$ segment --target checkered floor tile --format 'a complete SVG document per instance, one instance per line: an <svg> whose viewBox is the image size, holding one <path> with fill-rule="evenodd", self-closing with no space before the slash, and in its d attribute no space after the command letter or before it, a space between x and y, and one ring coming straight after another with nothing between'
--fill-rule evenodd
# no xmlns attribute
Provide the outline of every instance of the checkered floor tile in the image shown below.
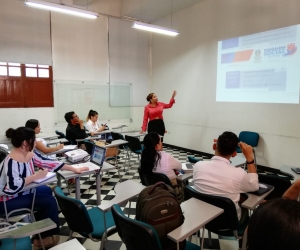
<svg viewBox="0 0 300 250"><path fill-rule="evenodd" d="M121 154L118 166L122 182L129 179L140 182L138 171L139 161L137 155L132 155L130 162L130 167L128 167L128 162L125 162L125 155ZM118 171L116 170L111 170L102 176L101 187L101 198L102 202L112 199L115 195L113 188L120 181ZM96 205L96 189L95 176L92 175L88 177L82 177L80 181L81 183L81 200L85 205L94 206ZM238 241L233 238L222 238L212 234L212 247L209 247L207 235L207 230L205 233L204 249L238 250ZM106 245L106 250L126 250L125 246L121 241L117 233L108 238ZM187 162L187 156L194 156L201 159L201 155L193 155L192 153L170 148L168 147L163 150L169 153L182 162ZM77 239L86 249L99 249L100 245L100 242L94 242L79 235L74 232L73 237ZM68 239L69 233L69 229L64 217L60 212L59 216L60 222L60 243L64 242ZM134 219L135 215L136 199L131 202L131 209L128 203L123 210L127 215L130 209L130 217ZM65 194L75 197L75 189L73 188L67 189L63 182L63 190ZM195 236L192 237L192 242L199 244L199 238Z"/></svg>

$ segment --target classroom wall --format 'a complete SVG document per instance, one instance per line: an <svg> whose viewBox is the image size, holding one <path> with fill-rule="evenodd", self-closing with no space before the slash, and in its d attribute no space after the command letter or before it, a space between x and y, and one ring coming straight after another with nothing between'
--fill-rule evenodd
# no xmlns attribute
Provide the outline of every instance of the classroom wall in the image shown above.
<svg viewBox="0 0 300 250"><path fill-rule="evenodd" d="M53 79L58 80L73 81L80 80L109 83L108 33L108 16L101 15L95 20L85 19L57 13L53 13L28 7L24 5L24 1L14 0L0 0L0 30L2 31L0 42L0 60L25 63L35 63L52 64L53 68ZM40 120L43 133L40 135L53 134L55 129L65 131L66 124L55 124L54 117L54 108L0 108L0 115L1 119L0 126L0 142L8 142L5 136L5 132L8 127L16 128L24 125L27 120L31 118L36 118ZM113 16L120 16L121 8L121 0L112 1L104 0L100 0L89 3L89 10L91 10ZM133 122L119 120L121 121L108 122L110 127L117 126L123 124L134 127ZM66 0L63 3L70 6L72 1ZM42 61L37 60L39 55L42 55ZM80 116L83 120L87 117ZM8 59L6 55L12 56ZM134 118L133 121L138 120Z"/></svg>
<svg viewBox="0 0 300 250"><path fill-rule="evenodd" d="M219 40L247 35L300 23L300 0L283 1L279 0L222 0L207 0L191 7L173 14L174 26L181 34L174 38L158 35L153 35L152 58L153 75L151 91L157 93L160 101L168 102L174 88L178 91L175 104L172 109L164 112L166 128L169 133L165 137L164 141L171 144L204 152L213 153L212 147L213 139L218 137L223 131L229 130L238 133L243 130L256 131L261 135L257 150L258 164L275 168L279 168L283 164L300 166L300 120L299 116L300 105L284 104L238 103L230 103L216 102L217 44ZM158 25L168 25L170 16L158 21Z"/></svg>

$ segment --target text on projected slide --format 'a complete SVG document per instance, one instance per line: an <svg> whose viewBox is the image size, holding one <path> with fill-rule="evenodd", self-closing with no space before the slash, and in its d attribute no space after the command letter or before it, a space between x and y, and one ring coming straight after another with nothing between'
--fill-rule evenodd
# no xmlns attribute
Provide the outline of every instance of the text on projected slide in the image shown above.
<svg viewBox="0 0 300 250"><path fill-rule="evenodd" d="M217 87L216 100L227 102L250 102L273 103L299 103L300 69L299 71L300 59L299 51L296 50L300 43L300 25L296 25L283 28L226 40L218 42L218 56Z"/></svg>

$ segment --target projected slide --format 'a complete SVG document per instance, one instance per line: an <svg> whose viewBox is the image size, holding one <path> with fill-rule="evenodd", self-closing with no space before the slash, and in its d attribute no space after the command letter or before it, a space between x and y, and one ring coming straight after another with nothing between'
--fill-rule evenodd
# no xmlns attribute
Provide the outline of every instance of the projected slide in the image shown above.
<svg viewBox="0 0 300 250"><path fill-rule="evenodd" d="M300 52L298 49L300 42L300 25L297 25L278 29L236 38L234 38L218 42L218 53L216 101L227 102L247 102L270 103L299 103L300 69Z"/></svg>

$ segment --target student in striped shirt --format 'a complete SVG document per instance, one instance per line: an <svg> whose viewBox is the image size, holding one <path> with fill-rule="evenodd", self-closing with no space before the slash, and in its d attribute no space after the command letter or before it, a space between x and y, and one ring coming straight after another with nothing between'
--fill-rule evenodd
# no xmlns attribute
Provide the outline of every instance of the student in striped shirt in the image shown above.
<svg viewBox="0 0 300 250"><path fill-rule="evenodd" d="M31 208L33 196L32 190L23 191L24 187L36 180L44 178L47 175L48 171L55 172L61 169L64 170L69 170L78 173L89 169L85 167L78 169L60 162L51 160L32 152L35 145L35 133L31 128L20 127L16 129L8 129L6 132L6 137L11 138L11 142L14 148L11 152L0 165L0 189L5 195L0 195L0 213L5 213L5 204L7 212L20 208ZM49 218L57 224L57 227L41 234L44 246L48 248L57 244L59 240L59 236L52 236L59 232L58 210L56 201L52 194L50 187L44 185L36 188L36 193L34 206L40 209L35 214L36 221ZM35 239L33 243L34 245L34 249L42 249L42 245L39 239ZM35 172L34 167L40 167L39 171Z"/></svg>

